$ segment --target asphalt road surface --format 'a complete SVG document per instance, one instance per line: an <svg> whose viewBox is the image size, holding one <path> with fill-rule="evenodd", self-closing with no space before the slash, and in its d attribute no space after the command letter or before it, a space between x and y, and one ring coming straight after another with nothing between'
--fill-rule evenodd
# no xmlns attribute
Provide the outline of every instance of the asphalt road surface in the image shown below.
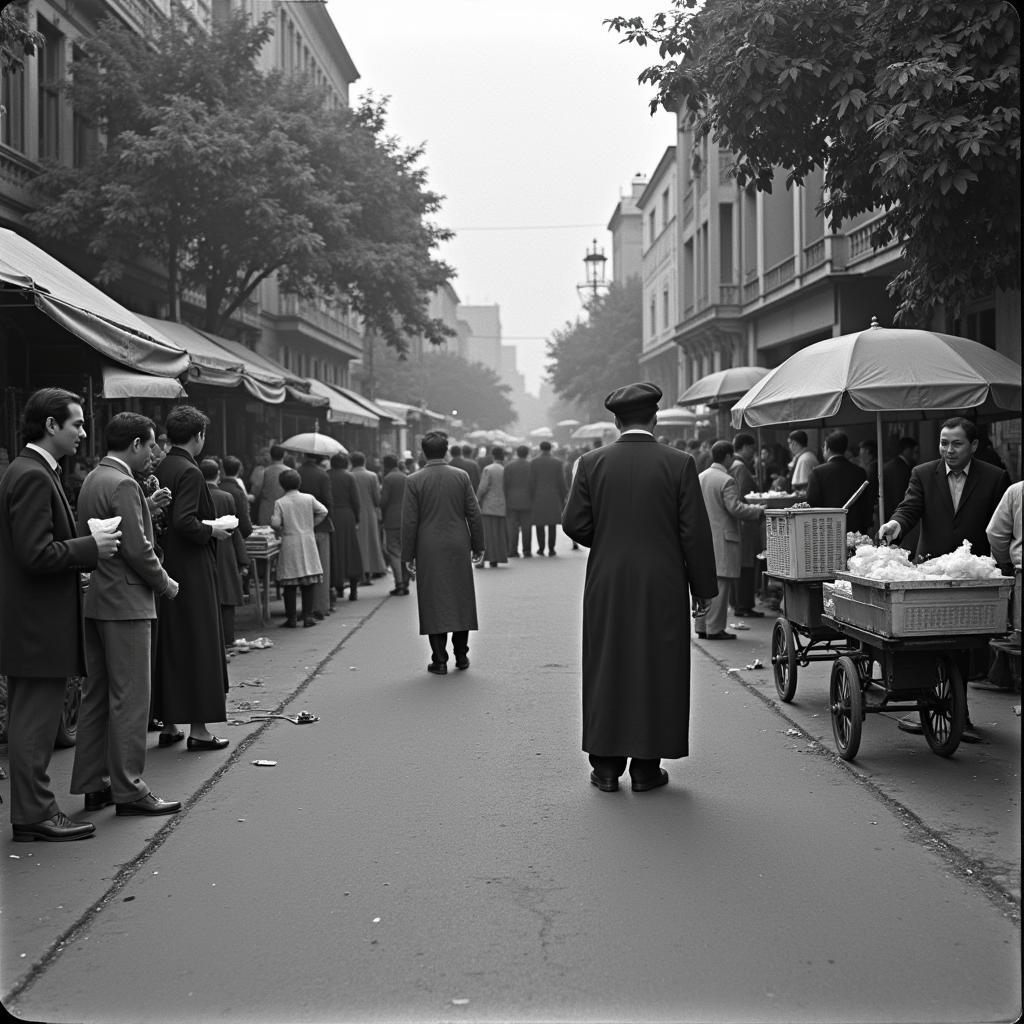
<svg viewBox="0 0 1024 1024"><path fill-rule="evenodd" d="M1020 1012L1020 934L1016 922L983 888L956 873L930 842L816 743L789 735L786 721L695 647L690 758L666 763L671 783L651 793L602 793L588 783L589 765L580 749L579 620L586 553L569 551L563 538L561 555L475 573L482 631L471 635L470 670L439 677L427 675L428 644L417 635L415 597L382 602L291 706L320 714L321 722L300 728L280 721L237 747L227 765L175 821L130 823L159 837L119 886L7 1007L24 1019L91 1022L209 1021L619 1021L896 1022L1013 1020ZM310 665L319 661L310 630Z"/></svg>

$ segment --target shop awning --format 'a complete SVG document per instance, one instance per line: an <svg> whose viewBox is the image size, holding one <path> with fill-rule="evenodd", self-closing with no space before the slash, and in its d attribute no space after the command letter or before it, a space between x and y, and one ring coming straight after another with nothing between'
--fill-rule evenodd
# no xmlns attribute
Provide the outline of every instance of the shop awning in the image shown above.
<svg viewBox="0 0 1024 1024"><path fill-rule="evenodd" d="M363 426L376 427L380 424L379 418L368 409L345 396L337 387L324 383L311 378L309 382L311 394L323 397L328 400L328 422L346 423Z"/></svg>
<svg viewBox="0 0 1024 1024"><path fill-rule="evenodd" d="M367 410L381 421L383 426L395 421L400 421L401 417L358 393L346 388L336 385L331 385L332 388L357 405Z"/></svg>
<svg viewBox="0 0 1024 1024"><path fill-rule="evenodd" d="M0 228L0 289L20 290L37 308L66 330L92 347L114 362L140 372L167 377L180 377L188 371L189 359L187 353L159 330L148 325L139 317L41 249L13 231Z"/></svg>
<svg viewBox="0 0 1024 1024"><path fill-rule="evenodd" d="M241 360L232 356L198 330L187 324L142 316L143 322L161 332L187 351L190 361L188 378L202 385L229 388L237 387L242 382L244 367Z"/></svg>
<svg viewBox="0 0 1024 1024"><path fill-rule="evenodd" d="M145 398L174 400L187 397L187 392L176 378L158 376L126 370L119 367L102 366L102 397L108 399Z"/></svg>

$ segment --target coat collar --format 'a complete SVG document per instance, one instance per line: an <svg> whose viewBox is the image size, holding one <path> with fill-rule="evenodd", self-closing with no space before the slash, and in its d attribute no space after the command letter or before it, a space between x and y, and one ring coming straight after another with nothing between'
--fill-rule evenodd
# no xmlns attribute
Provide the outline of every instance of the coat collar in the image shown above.
<svg viewBox="0 0 1024 1024"><path fill-rule="evenodd" d="M108 455L101 458L100 465L117 470L123 475L131 476L132 475L127 465L119 460Z"/></svg>
<svg viewBox="0 0 1024 1024"><path fill-rule="evenodd" d="M649 433L643 432L632 433L622 434L615 440L614 444L657 443L655 437Z"/></svg>
<svg viewBox="0 0 1024 1024"><path fill-rule="evenodd" d="M191 453L184 448L177 445L173 445L168 453L168 457L176 455L185 459L192 463L194 465L198 466L197 460L195 458Z"/></svg>

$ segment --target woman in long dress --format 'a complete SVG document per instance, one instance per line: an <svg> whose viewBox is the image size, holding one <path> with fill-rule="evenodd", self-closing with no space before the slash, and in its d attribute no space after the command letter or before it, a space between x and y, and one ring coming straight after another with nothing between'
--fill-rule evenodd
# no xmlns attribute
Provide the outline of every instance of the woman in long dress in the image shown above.
<svg viewBox="0 0 1024 1024"><path fill-rule="evenodd" d="M313 614L315 586L323 580L323 569L313 528L329 514L327 508L311 494L300 491L301 478L296 470L288 469L279 478L285 493L276 500L270 522L281 538L281 546L277 566L277 580L283 586L286 620L282 625L287 628L297 627L296 592L301 589L301 608L304 627L316 626L317 621Z"/></svg>

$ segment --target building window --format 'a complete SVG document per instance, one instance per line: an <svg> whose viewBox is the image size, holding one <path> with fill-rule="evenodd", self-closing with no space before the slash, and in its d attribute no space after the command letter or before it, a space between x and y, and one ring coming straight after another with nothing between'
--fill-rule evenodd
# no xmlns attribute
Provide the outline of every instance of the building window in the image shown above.
<svg viewBox="0 0 1024 1024"><path fill-rule="evenodd" d="M669 199L670 193L667 187L662 194L662 221L663 225L668 225L670 218L670 210Z"/></svg>
<svg viewBox="0 0 1024 1024"><path fill-rule="evenodd" d="M692 308L694 301L694 243L692 237L683 244L683 292L684 312L689 312Z"/></svg>
<svg viewBox="0 0 1024 1024"><path fill-rule="evenodd" d="M37 58L39 78L38 91L39 141L39 160L59 160L61 155L60 137L61 109L60 85L64 75L64 36L43 18L38 18L37 26L45 41Z"/></svg>
<svg viewBox="0 0 1024 1024"><path fill-rule="evenodd" d="M725 284L734 284L733 265L733 208L731 203L722 203L719 207L719 221L720 283Z"/></svg>
<svg viewBox="0 0 1024 1024"><path fill-rule="evenodd" d="M669 326L669 291L667 285L663 290L662 296L663 302L663 311L662 326L667 329Z"/></svg>
<svg viewBox="0 0 1024 1024"><path fill-rule="evenodd" d="M656 335L657 331L656 310L656 301L653 295L650 300L649 313L649 333L652 338Z"/></svg>
<svg viewBox="0 0 1024 1024"><path fill-rule="evenodd" d="M22 153L25 147L25 76L23 68L14 69L5 68L0 76L0 105L3 109L0 119L0 143Z"/></svg>
<svg viewBox="0 0 1024 1024"><path fill-rule="evenodd" d="M649 224L649 246L653 245L656 234L656 223L655 219L656 215L656 211L652 209L649 214L648 222Z"/></svg>

